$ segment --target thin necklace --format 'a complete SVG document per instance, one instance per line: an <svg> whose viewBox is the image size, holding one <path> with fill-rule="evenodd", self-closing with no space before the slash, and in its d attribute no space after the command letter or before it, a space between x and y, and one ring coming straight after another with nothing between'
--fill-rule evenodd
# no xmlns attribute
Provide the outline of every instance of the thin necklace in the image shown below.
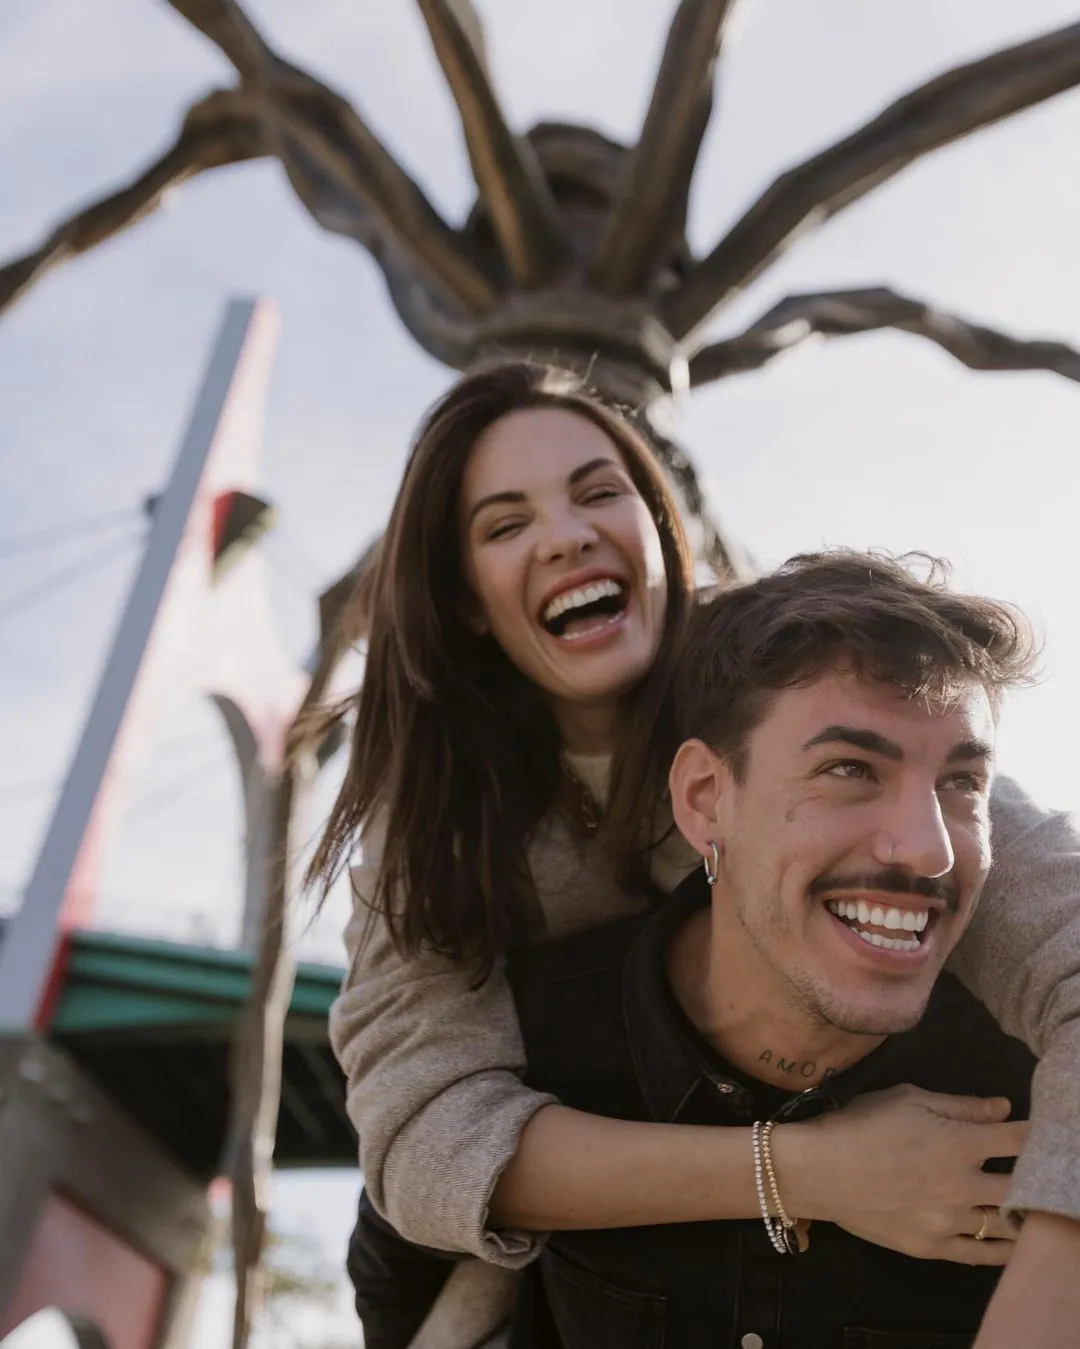
<svg viewBox="0 0 1080 1349"><path fill-rule="evenodd" d="M590 836L594 835L599 831L602 815L602 811L593 794L568 761L564 754L560 754L560 763L564 774L571 788L571 803L575 819Z"/></svg>

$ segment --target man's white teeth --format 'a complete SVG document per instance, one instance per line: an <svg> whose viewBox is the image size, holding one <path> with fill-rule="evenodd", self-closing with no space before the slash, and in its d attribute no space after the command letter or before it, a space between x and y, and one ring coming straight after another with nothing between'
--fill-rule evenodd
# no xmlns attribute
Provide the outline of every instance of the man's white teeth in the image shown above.
<svg viewBox="0 0 1080 1349"><path fill-rule="evenodd" d="M826 907L837 916L850 922L893 930L899 930L918 933L925 929L929 920L929 910L903 910L893 907L870 906L864 901L827 900ZM906 943L899 949L911 949ZM858 933L865 938L872 934ZM894 939L881 939L887 942Z"/></svg>
<svg viewBox="0 0 1080 1349"><path fill-rule="evenodd" d="M594 603L600 599L619 596L623 590L622 584L612 579L602 579L581 588L559 594L544 608L541 617L545 623L551 622L567 611Z"/></svg>
<svg viewBox="0 0 1080 1349"><path fill-rule="evenodd" d="M858 928L853 928L854 933L867 943L877 947L894 950L911 951L918 950L920 943L916 938L905 939L897 938L890 938L878 933L864 931Z"/></svg>

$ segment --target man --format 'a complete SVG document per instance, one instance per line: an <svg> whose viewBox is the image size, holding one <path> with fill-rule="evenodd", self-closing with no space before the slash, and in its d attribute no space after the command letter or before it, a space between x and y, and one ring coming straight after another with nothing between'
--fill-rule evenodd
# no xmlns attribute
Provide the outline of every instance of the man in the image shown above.
<svg viewBox="0 0 1080 1349"><path fill-rule="evenodd" d="M909 1258L871 1244L828 1222L798 1223L800 1195L785 1191L785 1163L816 1116L865 1092L908 1083L936 1091L1010 1097L1015 1118L1026 1116L1033 1061L942 968L973 912L990 860L988 803L1000 696L1031 673L1031 643L1025 623L1004 606L951 594L935 578L923 583L898 564L849 553L797 559L779 572L720 596L699 612L674 706L680 741L669 778L675 823L706 863L659 912L536 951L520 951L510 963L534 1084L589 1112L702 1124L772 1123L753 1148L762 1220L555 1234L526 1274L511 1336L513 1349L787 1348L954 1349L972 1343L999 1271ZM970 1243L1005 1235L997 1212L973 1211Z"/></svg>

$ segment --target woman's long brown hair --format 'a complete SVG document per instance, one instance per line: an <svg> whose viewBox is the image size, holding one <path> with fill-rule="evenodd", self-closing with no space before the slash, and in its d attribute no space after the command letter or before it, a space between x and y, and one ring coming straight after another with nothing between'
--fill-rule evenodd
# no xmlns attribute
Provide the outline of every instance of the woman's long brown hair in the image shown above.
<svg viewBox="0 0 1080 1349"><path fill-rule="evenodd" d="M649 725L668 677L667 662L686 619L692 591L692 564L673 496L646 440L623 413L567 373L524 361L494 367L460 380L425 417L410 456L370 583L370 622L365 673L357 695L349 767L307 876L326 893L359 839L373 826L381 836L382 864L375 893L366 899L405 953L426 947L473 964L482 979L511 936L516 902L530 885L525 852L534 829L553 803L559 782L559 735L542 692L517 670L491 636L478 634L466 621L468 590L461 549L458 503L463 472L477 437L501 417L520 409L556 406L586 418L611 437L659 530L667 576L667 612L658 662L639 688L628 695L625 735L616 756L603 840L620 872L630 876L667 770L649 759ZM633 760L633 771L622 772L621 760Z"/></svg>

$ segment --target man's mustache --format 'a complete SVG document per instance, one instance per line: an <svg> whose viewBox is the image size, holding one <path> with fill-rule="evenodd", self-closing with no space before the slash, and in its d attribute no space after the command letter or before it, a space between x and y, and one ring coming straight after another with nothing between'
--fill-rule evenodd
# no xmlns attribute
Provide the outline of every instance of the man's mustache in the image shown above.
<svg viewBox="0 0 1080 1349"><path fill-rule="evenodd" d="M920 876L898 867L890 867L877 872L855 873L819 876L808 886L807 893L811 897L845 891L871 890L906 895L918 895L944 904L950 912L956 912L960 901L959 888L953 876L935 878Z"/></svg>

